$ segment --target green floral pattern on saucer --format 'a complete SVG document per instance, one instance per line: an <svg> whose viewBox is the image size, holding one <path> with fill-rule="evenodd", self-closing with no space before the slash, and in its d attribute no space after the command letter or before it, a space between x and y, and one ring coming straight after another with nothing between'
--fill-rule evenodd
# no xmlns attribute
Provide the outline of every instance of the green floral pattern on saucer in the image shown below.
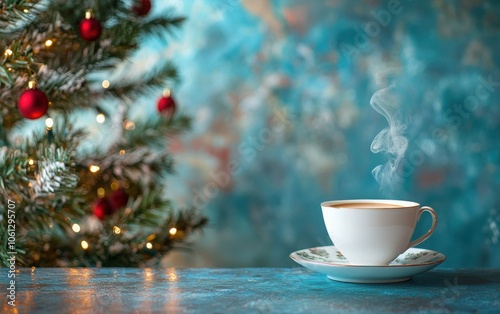
<svg viewBox="0 0 500 314"><path fill-rule="evenodd" d="M345 257L333 246L329 246L327 247L319 247L302 250L292 253L292 259L294 254L303 259L308 261L335 264L349 265L349 263ZM441 253L428 250L409 249L398 257L387 266L421 265L426 264L439 263L445 260L445 256Z"/></svg>
<svg viewBox="0 0 500 314"><path fill-rule="evenodd" d="M410 252L406 252L402 254L390 264L400 265L417 264L427 263L431 263L443 260L443 254L437 252L431 251L424 251L422 252L414 253Z"/></svg>

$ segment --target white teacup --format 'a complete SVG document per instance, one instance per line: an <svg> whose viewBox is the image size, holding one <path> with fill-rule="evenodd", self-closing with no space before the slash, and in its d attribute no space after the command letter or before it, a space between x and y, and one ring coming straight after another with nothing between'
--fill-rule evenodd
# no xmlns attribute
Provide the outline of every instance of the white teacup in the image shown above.
<svg viewBox="0 0 500 314"><path fill-rule="evenodd" d="M437 215L433 209L426 206L422 207L417 203L408 201L392 200L379 200L362 199L358 200L349 200L329 201L321 203L323 217L329 236L336 247L352 265L387 265L399 255L408 249L426 240L433 233L438 221ZM422 237L410 242L417 222L424 211L430 212L433 220L431 228Z"/></svg>

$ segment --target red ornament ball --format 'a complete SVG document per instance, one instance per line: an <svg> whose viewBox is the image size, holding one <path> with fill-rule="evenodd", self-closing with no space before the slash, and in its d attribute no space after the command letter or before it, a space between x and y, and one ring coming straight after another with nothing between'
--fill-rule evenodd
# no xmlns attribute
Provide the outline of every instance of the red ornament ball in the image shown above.
<svg viewBox="0 0 500 314"><path fill-rule="evenodd" d="M45 93L40 90L36 88L26 90L22 93L19 99L18 106L19 111L25 118L30 119L37 119L44 115L47 111L49 102Z"/></svg>
<svg viewBox="0 0 500 314"><path fill-rule="evenodd" d="M157 108L160 113L169 117L173 116L175 112L176 108L176 104L174 100L171 96L166 96L168 97L162 97L158 100L157 107Z"/></svg>
<svg viewBox="0 0 500 314"><path fill-rule="evenodd" d="M110 203L113 210L116 211L122 208L127 204L129 197L129 196L123 188L119 188L119 189L113 192L110 196Z"/></svg>
<svg viewBox="0 0 500 314"><path fill-rule="evenodd" d="M80 35L84 40L89 41L94 41L98 39L100 37L102 29L101 24L98 20L92 17L91 18L87 18L83 20L80 22L79 31Z"/></svg>
<svg viewBox="0 0 500 314"><path fill-rule="evenodd" d="M104 220L106 216L110 215L114 212L112 206L110 202L107 198L100 198L94 202L92 209L93 215L97 217L100 220Z"/></svg>
<svg viewBox="0 0 500 314"><path fill-rule="evenodd" d="M151 1L149 0L137 0L139 1L135 1L135 4L132 9L138 16L144 16L148 14L150 12L151 8Z"/></svg>

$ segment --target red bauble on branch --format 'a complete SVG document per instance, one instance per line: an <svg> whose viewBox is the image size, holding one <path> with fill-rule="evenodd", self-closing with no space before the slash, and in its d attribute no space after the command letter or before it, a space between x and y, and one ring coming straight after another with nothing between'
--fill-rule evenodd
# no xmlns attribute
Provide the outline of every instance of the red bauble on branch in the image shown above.
<svg viewBox="0 0 500 314"><path fill-rule="evenodd" d="M19 111L25 118L30 119L37 119L44 115L48 111L49 102L47 97L44 92L35 87L34 88L34 83L30 81L30 84L33 88L28 89L22 93L19 99L18 106Z"/></svg>
<svg viewBox="0 0 500 314"><path fill-rule="evenodd" d="M87 10L86 13L85 19L80 22L79 29L80 36L85 40L88 41L94 41L98 39L100 37L102 28L100 22L96 19L95 19L91 10Z"/></svg>
<svg viewBox="0 0 500 314"><path fill-rule="evenodd" d="M163 96L158 100L157 107L158 111L163 115L167 116L168 117L172 117L174 114L176 110L176 104L169 90L165 90L167 91L164 91Z"/></svg>
<svg viewBox="0 0 500 314"><path fill-rule="evenodd" d="M132 9L138 16L144 16L148 14L150 12L151 8L151 1L149 0L136 0L135 3L135 4Z"/></svg>
<svg viewBox="0 0 500 314"><path fill-rule="evenodd" d="M92 207L92 211L94 216L96 216L99 220L103 220L114 212L112 206L110 202L107 198L99 198L99 199L95 201Z"/></svg>

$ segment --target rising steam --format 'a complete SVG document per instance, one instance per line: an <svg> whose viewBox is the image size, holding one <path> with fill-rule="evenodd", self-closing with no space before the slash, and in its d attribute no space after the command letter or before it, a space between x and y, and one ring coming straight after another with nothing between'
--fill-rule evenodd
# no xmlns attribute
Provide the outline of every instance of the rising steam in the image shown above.
<svg viewBox="0 0 500 314"><path fill-rule="evenodd" d="M371 107L386 118L389 126L381 131L374 139L371 145L371 152L376 153L382 152L387 155L389 160L385 164L376 166L372 171L372 174L380 186L381 190L387 192L394 191L398 188L401 178L398 173L398 169L408 146L408 139L403 135L406 129L405 125L402 121L401 116L399 102L393 90L393 86L375 92L370 101Z"/></svg>

